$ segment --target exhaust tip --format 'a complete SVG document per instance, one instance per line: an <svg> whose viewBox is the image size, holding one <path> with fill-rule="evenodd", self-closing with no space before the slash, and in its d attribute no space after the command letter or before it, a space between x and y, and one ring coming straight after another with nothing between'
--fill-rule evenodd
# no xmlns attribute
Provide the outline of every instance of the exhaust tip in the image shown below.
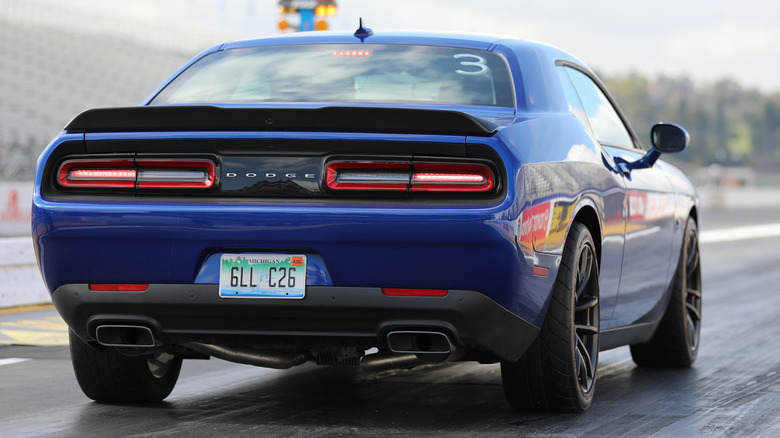
<svg viewBox="0 0 780 438"><path fill-rule="evenodd" d="M144 326L124 325L99 325L96 330L96 338L99 344L110 347L154 347L155 343L154 336L150 328Z"/></svg>
<svg viewBox="0 0 780 438"><path fill-rule="evenodd" d="M395 353L420 354L449 354L453 352L454 348L448 336L444 333L431 331L393 331L387 334L387 341L389 349Z"/></svg>

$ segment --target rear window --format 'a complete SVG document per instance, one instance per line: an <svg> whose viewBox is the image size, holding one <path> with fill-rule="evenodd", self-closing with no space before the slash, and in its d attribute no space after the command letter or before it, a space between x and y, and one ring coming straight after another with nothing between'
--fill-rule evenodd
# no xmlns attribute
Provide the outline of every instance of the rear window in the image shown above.
<svg viewBox="0 0 780 438"><path fill-rule="evenodd" d="M514 107L514 94L506 62L500 55L486 51L447 47L361 44L347 45L274 46L270 47L233 49L213 53L196 62L174 80L153 99L152 104L227 103L260 102L379 102Z"/></svg>

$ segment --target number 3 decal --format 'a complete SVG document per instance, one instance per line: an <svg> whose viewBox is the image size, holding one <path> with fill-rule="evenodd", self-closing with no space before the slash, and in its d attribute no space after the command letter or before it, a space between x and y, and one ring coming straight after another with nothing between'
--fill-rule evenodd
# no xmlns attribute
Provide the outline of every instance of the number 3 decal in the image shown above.
<svg viewBox="0 0 780 438"><path fill-rule="evenodd" d="M489 68L486 63L486 59L477 55L464 53L460 54L453 55L454 59L470 58L474 60L468 60L460 61L460 65L467 67L474 67L478 69L469 71L458 69L456 73L464 75L476 75L485 73L489 71Z"/></svg>

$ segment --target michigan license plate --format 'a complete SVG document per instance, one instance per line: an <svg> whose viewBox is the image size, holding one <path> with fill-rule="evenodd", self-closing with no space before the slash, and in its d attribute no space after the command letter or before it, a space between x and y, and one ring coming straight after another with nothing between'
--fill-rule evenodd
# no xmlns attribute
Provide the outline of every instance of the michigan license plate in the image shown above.
<svg viewBox="0 0 780 438"><path fill-rule="evenodd" d="M221 259L219 296L223 298L282 298L301 299L305 296L306 268L306 255L272 254L222 254Z"/></svg>

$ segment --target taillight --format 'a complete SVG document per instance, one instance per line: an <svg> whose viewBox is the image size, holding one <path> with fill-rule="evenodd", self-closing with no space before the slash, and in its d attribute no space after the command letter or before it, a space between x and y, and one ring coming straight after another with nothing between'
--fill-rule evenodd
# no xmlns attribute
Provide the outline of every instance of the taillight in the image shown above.
<svg viewBox="0 0 780 438"><path fill-rule="evenodd" d="M328 164L326 171L326 184L328 188L335 190L368 190L391 191L406 191L409 184L410 175L409 170L410 164L406 162L386 162L336 161Z"/></svg>
<svg viewBox="0 0 780 438"><path fill-rule="evenodd" d="M414 163L411 178L411 191L458 191L483 192L491 190L495 185L492 171L486 165L476 164L442 163Z"/></svg>
<svg viewBox="0 0 780 438"><path fill-rule="evenodd" d="M117 188L131 188L135 187L136 173L134 161L129 159L97 159L95 160L71 160L63 163L58 172L58 183L64 187L94 187Z"/></svg>
<svg viewBox="0 0 780 438"><path fill-rule="evenodd" d="M182 189L207 189L213 186L215 179L215 164L209 160L176 160L140 159L136 161L138 168L138 175L137 180L138 188L159 188Z"/></svg>
<svg viewBox="0 0 780 438"><path fill-rule="evenodd" d="M369 161L333 161L328 164L326 170L326 186L333 190L373 191L482 192L488 192L496 186L493 171L485 164L433 162L391 162Z"/></svg>
<svg viewBox="0 0 780 438"><path fill-rule="evenodd" d="M209 160L147 159L77 159L64 162L60 167L57 175L57 179L60 186L68 188L86 187L95 188L128 188L151 189L208 189L214 185L216 172L215 164Z"/></svg>

